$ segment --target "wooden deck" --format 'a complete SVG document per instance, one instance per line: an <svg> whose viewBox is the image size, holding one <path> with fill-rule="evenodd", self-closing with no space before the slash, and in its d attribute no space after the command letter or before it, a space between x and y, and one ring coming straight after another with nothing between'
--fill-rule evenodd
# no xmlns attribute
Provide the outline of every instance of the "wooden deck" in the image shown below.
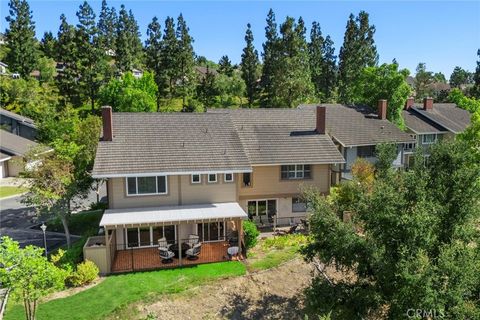
<svg viewBox="0 0 480 320"><path fill-rule="evenodd" d="M182 257L181 262L177 258L173 258L171 262L164 263L159 256L158 247L132 249L126 250L116 250L115 257L112 266L112 273L130 272L133 271L149 270L165 268L172 268L182 266L199 264L226 261L229 260L227 253L227 249L229 246L228 242L220 242L204 243L202 246L201 252L197 259L193 260Z"/></svg>

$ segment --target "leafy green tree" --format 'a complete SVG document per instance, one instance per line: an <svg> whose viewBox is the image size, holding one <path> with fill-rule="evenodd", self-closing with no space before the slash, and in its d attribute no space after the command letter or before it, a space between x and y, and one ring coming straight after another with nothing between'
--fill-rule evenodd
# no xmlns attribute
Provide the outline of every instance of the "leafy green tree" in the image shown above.
<svg viewBox="0 0 480 320"><path fill-rule="evenodd" d="M57 74L56 69L56 62L51 58L44 57L40 57L37 62L37 67L40 73L39 79L40 83L46 83L44 82L52 83Z"/></svg>
<svg viewBox="0 0 480 320"><path fill-rule="evenodd" d="M330 102L334 100L336 92L335 91L337 84L337 69L336 60L335 49L333 45L333 41L328 34L323 43L322 52L323 60L322 75L320 85L323 90L323 96L326 102Z"/></svg>
<svg viewBox="0 0 480 320"><path fill-rule="evenodd" d="M237 104L237 101L240 101L240 107L242 103L241 100L244 95L245 91L245 83L241 77L239 72L234 72L231 77L224 74L220 74L216 76L215 83L217 93L220 97L220 102L223 107L229 107Z"/></svg>
<svg viewBox="0 0 480 320"><path fill-rule="evenodd" d="M137 79L133 76L131 72L127 72L119 79L113 79L101 88L100 95L100 102L104 105L108 105L112 106L113 110L119 112L155 112L157 108L157 100L156 96L157 92L157 86L152 73L145 72L141 78Z"/></svg>
<svg viewBox="0 0 480 320"><path fill-rule="evenodd" d="M447 83L445 75L441 72L437 72L433 74L433 76L434 82L439 83Z"/></svg>
<svg viewBox="0 0 480 320"><path fill-rule="evenodd" d="M275 107L275 102L276 93L274 90L274 78L277 73L276 68L278 67L280 54L279 49L279 38L277 28L277 24L275 19L275 15L272 9L270 9L266 18L267 25L265 29L265 36L266 40L263 44L263 51L262 55L263 59L263 63L261 79L261 88L260 105L263 107Z"/></svg>
<svg viewBox="0 0 480 320"><path fill-rule="evenodd" d="M364 104L373 107L377 106L378 99L387 99L388 103L387 118L402 128L404 127L402 112L406 100L410 93L410 87L406 81L406 79L409 73L407 69L398 70L398 64L382 64L381 66L375 67L367 67L363 69L352 86L352 102L360 104Z"/></svg>
<svg viewBox="0 0 480 320"><path fill-rule="evenodd" d="M155 82L157 86L157 113L160 109L160 99L164 94L166 87L166 80L164 74L164 70L162 64L162 42L161 27L158 21L157 17L153 17L152 22L148 25L147 34L147 39L145 43L146 59L146 64L149 69L153 71L154 75Z"/></svg>
<svg viewBox="0 0 480 320"><path fill-rule="evenodd" d="M356 19L352 13L347 23L343 44L340 50L339 57L339 98L342 103L352 103L352 83L355 83L361 72L364 67L372 67L377 65L378 61L378 56L374 40L375 27L369 23L369 17L368 13L361 11Z"/></svg>
<svg viewBox="0 0 480 320"><path fill-rule="evenodd" d="M26 320L35 320L40 299L48 294L61 289L64 287L65 272L57 267L43 256L43 249L30 245L22 249L17 242L8 237L2 237L0 241L0 263L2 267L0 270L0 280L4 286L12 290L13 297L23 300L25 311Z"/></svg>
<svg viewBox="0 0 480 320"><path fill-rule="evenodd" d="M116 36L117 16L116 11L114 7L108 7L106 0L102 0L101 9L97 26L98 32L98 41L99 47L105 51L108 50L113 50L114 53L116 49Z"/></svg>
<svg viewBox="0 0 480 320"><path fill-rule="evenodd" d="M432 91L429 86L433 83L433 73L426 70L426 63L419 63L416 68L416 72L414 81L415 93L416 100L420 101L424 98L432 95Z"/></svg>
<svg viewBox="0 0 480 320"><path fill-rule="evenodd" d="M456 88L451 90L449 95L448 97L448 101L454 103L459 107L463 109L467 110L473 113L480 111L480 99L478 99L471 97L467 97L460 89Z"/></svg>
<svg viewBox="0 0 480 320"><path fill-rule="evenodd" d="M451 74L449 82L452 87L458 88L462 85L467 84L469 81L470 73L462 68L458 66L456 66Z"/></svg>
<svg viewBox="0 0 480 320"><path fill-rule="evenodd" d="M9 15L5 18L9 25L5 33L6 41L7 41L6 45L8 49L6 60L12 72L17 72L23 77L28 77L33 70L35 69L38 55L37 48L37 41L35 37L35 26L28 2L25 0L10 0L8 4L9 8Z"/></svg>
<svg viewBox="0 0 480 320"><path fill-rule="evenodd" d="M57 57L57 48L58 44L57 41L53 35L52 32L49 31L44 33L43 37L40 43L40 49L45 57L50 58L55 60Z"/></svg>
<svg viewBox="0 0 480 320"><path fill-rule="evenodd" d="M248 106L251 108L258 94L257 82L258 78L258 67L259 63L258 54L257 50L255 50L253 42L254 41L253 34L251 29L251 25L248 23L245 37L246 45L243 51L241 58L241 72L242 78L245 83L246 93L248 101Z"/></svg>
<svg viewBox="0 0 480 320"><path fill-rule="evenodd" d="M219 73L224 74L228 76L232 76L234 71L234 69L230 60L228 56L226 55L225 55L221 57L218 63L219 66L218 71Z"/></svg>
<svg viewBox="0 0 480 320"><path fill-rule="evenodd" d="M193 48L193 39L189 33L189 29L181 13L177 19L177 26L176 35L178 43L177 51L178 49L177 58L178 70L176 88L176 93L182 97L182 102L183 110L186 106L188 96L192 95L195 87L196 79L194 70L195 58L195 54Z"/></svg>
<svg viewBox="0 0 480 320"><path fill-rule="evenodd" d="M332 318L339 319L368 318L382 310L388 319L402 319L409 309L419 309L436 313L444 319L474 319L480 315L480 309L477 302L480 289L479 241L477 223L480 216L479 163L471 153L467 142L454 141L433 146L426 166L419 153L414 166L408 171L389 170L386 174L378 175L371 190L358 188L352 206L353 215L351 223L342 221L343 214L335 203L328 203L317 191L305 194L312 213L310 220L312 240L303 251L308 259L336 267L349 273L353 276L333 282L318 276L307 291L307 305L319 314L332 313Z"/></svg>
<svg viewBox="0 0 480 320"><path fill-rule="evenodd" d="M473 94L476 98L480 99L480 49L478 49L477 54L478 57L476 69L474 74L473 75L473 79L474 85L472 89L472 96Z"/></svg>

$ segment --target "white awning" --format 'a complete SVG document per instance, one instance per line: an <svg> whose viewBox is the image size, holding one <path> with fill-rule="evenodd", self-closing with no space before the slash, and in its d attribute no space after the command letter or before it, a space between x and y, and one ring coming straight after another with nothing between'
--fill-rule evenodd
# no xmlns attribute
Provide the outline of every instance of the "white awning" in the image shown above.
<svg viewBox="0 0 480 320"><path fill-rule="evenodd" d="M173 224L190 221L193 222L202 220L205 221L215 221L231 219L247 219L247 215L237 202L231 202L227 203L217 203L189 205L152 207L140 208L112 209L106 209L100 222L100 226L119 226L157 224Z"/></svg>

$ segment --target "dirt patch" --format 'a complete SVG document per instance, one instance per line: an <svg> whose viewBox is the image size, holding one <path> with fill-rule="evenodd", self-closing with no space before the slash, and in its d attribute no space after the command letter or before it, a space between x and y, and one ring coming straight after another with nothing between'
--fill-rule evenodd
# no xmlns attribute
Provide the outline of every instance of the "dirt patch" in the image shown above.
<svg viewBox="0 0 480 320"><path fill-rule="evenodd" d="M278 267L240 277L217 281L213 284L195 288L181 294L164 296L154 303L148 304L136 304L130 307L137 312L126 312L130 314L136 314L135 319L144 319L149 314L154 315L159 319L304 319L303 302L303 289L310 284L312 275L312 266L306 263L299 257Z"/></svg>
<svg viewBox="0 0 480 320"><path fill-rule="evenodd" d="M105 280L105 277L101 277L96 280L90 284L85 286L79 287L71 288L57 292L55 292L42 299L42 303L45 302L56 299L63 298L76 294L80 292L91 288L99 284Z"/></svg>

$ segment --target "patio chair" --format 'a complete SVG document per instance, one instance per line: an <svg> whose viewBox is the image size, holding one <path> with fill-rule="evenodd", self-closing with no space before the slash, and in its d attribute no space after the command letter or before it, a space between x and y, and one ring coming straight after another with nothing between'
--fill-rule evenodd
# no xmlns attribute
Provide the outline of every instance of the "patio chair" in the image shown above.
<svg viewBox="0 0 480 320"><path fill-rule="evenodd" d="M199 254L200 256L201 248L202 244L200 243L196 243L192 248L187 250L186 253L187 259L191 260L198 259Z"/></svg>
<svg viewBox="0 0 480 320"><path fill-rule="evenodd" d="M228 248L227 251L228 256L229 260L232 260L233 257L237 257L239 252L239 247L237 246L232 246Z"/></svg>
<svg viewBox="0 0 480 320"><path fill-rule="evenodd" d="M193 248L197 243L198 245L199 240L199 236L198 235L190 234L188 239L187 242L190 247L191 248Z"/></svg>
<svg viewBox="0 0 480 320"><path fill-rule="evenodd" d="M162 247L160 247L158 248L160 257L161 258L163 263L166 263L173 262L173 257L175 256L174 252L171 251L166 248Z"/></svg>
<svg viewBox="0 0 480 320"><path fill-rule="evenodd" d="M170 249L171 244L168 244L168 243L165 237L158 239L159 250L161 248L168 249L166 250Z"/></svg>

